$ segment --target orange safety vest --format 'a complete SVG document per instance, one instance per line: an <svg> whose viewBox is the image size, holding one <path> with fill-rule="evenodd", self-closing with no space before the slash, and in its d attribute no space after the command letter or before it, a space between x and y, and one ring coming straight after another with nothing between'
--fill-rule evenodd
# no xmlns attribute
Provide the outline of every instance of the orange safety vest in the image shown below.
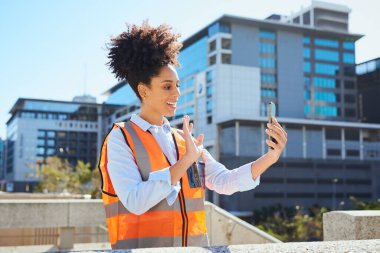
<svg viewBox="0 0 380 253"><path fill-rule="evenodd" d="M140 215L133 214L123 205L116 194L109 176L107 164L108 163L107 150L108 133L103 143L99 161L99 167L102 178L102 197L106 213L106 218L110 242L112 249L141 248L153 247L208 246L208 241L206 223L206 216L204 206L204 191L203 187L190 187L187 173L180 179L181 189L173 205L169 206L165 198L146 212ZM171 165L153 136L149 131L144 131L132 122L127 120L127 122L115 123L111 129L120 128L124 136L126 142L131 149L143 180L147 180L150 172L157 171L167 167ZM185 153L186 149L185 141L175 128L171 128L172 134L176 148L177 156L177 160L181 158Z"/></svg>

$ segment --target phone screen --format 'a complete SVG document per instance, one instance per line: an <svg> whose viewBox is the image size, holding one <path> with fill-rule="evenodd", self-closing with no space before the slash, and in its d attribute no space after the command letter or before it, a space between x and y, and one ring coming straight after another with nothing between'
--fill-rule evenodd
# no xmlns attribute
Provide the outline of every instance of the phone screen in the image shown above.
<svg viewBox="0 0 380 253"><path fill-rule="evenodd" d="M272 123L272 117L275 117L276 115L276 107L274 103L273 102L269 102L268 105L268 121L271 125ZM270 137L270 140L276 143L278 142L272 137Z"/></svg>

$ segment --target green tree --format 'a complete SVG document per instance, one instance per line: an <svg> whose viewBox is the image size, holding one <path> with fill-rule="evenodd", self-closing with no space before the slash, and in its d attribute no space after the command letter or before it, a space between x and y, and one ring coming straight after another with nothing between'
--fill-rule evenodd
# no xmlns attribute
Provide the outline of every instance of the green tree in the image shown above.
<svg viewBox="0 0 380 253"><path fill-rule="evenodd" d="M61 159L57 157L48 157L45 164L41 165L37 168L38 174L41 181L39 185L36 187L35 191L44 192L48 192L59 193L66 191L70 193L88 194L92 193L93 189L93 182L92 178L93 174L90 167L90 163L85 163L79 160L74 168L67 160Z"/></svg>
<svg viewBox="0 0 380 253"><path fill-rule="evenodd" d="M92 173L91 179L92 183L91 197L94 199L99 199L102 197L101 192L101 184L102 186L100 171L99 173L99 168L98 170L97 168L93 170Z"/></svg>
<svg viewBox="0 0 380 253"><path fill-rule="evenodd" d="M358 199L353 196L350 196L349 200L350 199L354 205L354 209L357 210L380 210L380 199L379 199L376 201L372 201L366 202Z"/></svg>
<svg viewBox="0 0 380 253"><path fill-rule="evenodd" d="M315 241L322 240L322 217L323 213L329 211L325 208L321 208L316 206L311 208L308 213L309 214L304 213L302 207L298 206L294 208L287 207L285 208L279 205L269 207L265 207L260 210L255 210L255 221L254 225L282 241Z"/></svg>

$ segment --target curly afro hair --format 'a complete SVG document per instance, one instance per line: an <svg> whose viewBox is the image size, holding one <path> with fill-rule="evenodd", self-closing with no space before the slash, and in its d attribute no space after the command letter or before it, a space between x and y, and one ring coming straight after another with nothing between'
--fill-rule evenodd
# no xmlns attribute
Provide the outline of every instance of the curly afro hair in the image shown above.
<svg viewBox="0 0 380 253"><path fill-rule="evenodd" d="M111 39L110 47L106 47L109 51L108 57L109 61L107 64L115 75L118 80L126 80L141 101L141 97L138 92L137 87L140 82L149 86L151 81L151 78L158 75L161 67L169 64L175 66L180 66L177 58L179 51L182 47L182 43L176 42L180 35L171 33L171 27L165 24L163 24L155 28L149 25L147 20L140 26L127 24L127 31Z"/></svg>

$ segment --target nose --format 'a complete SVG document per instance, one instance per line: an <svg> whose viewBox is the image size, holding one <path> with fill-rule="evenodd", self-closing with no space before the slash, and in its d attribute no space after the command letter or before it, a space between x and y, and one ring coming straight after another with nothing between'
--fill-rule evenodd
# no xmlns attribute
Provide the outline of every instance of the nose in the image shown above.
<svg viewBox="0 0 380 253"><path fill-rule="evenodd" d="M176 97L180 97L181 94L180 89L179 87L176 87L175 91L175 95Z"/></svg>

